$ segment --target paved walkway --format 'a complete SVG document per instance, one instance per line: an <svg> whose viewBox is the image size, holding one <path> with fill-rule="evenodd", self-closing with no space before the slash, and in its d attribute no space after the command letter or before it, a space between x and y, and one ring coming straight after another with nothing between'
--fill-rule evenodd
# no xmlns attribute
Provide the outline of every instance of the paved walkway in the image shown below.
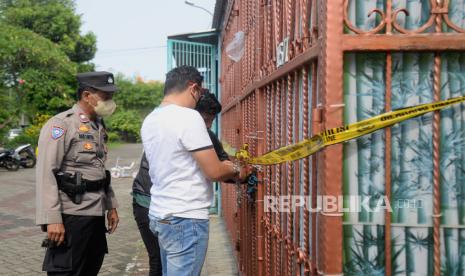
<svg viewBox="0 0 465 276"><path fill-rule="evenodd" d="M210 220L210 230L209 245L206 259L201 276L227 276L238 275L236 262L234 256L232 249L230 240L224 224L222 218L217 216L212 216Z"/></svg>
<svg viewBox="0 0 465 276"><path fill-rule="evenodd" d="M35 213L35 169L21 169L15 173L0 169L0 275L46 275L41 270L41 265L45 251L39 245L45 236L34 223ZM148 275L148 268L147 255L132 214L132 199L130 195L132 179L128 178L113 179L112 184L120 204L119 212L120 222L118 229L114 234L107 236L110 252L106 257L99 275ZM212 217L211 222L209 247L206 261L202 275L237 275L237 271L231 250L230 243L221 218ZM141 152L141 144L128 144L111 151L107 165L110 167L114 165L116 157L120 157L123 163L139 160Z"/></svg>
<svg viewBox="0 0 465 276"><path fill-rule="evenodd" d="M230 243L230 240L227 233L222 219L217 216L211 216L210 221L210 232L209 245L205 262L201 276L233 276L238 275L237 269ZM138 253L134 258L134 262L129 265L130 269L130 276L137 276L148 275L149 268L148 263L148 257L141 240L138 245Z"/></svg>

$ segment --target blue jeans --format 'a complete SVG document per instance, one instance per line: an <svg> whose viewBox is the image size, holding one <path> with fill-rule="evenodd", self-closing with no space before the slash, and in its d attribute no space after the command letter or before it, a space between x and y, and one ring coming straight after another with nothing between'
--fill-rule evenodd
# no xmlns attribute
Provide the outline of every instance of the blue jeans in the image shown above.
<svg viewBox="0 0 465 276"><path fill-rule="evenodd" d="M207 251L209 234L209 219L192 219L188 218L172 217L161 220L150 216L150 230L158 236L163 273L164 276L195 276L200 275Z"/></svg>

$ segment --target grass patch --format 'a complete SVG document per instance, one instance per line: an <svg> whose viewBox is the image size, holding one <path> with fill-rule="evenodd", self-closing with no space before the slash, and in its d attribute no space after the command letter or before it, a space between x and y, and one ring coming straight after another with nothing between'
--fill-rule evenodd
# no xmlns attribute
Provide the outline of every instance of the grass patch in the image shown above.
<svg viewBox="0 0 465 276"><path fill-rule="evenodd" d="M118 148L124 144L124 143L117 141L113 142L111 142L107 144L108 149L111 150Z"/></svg>

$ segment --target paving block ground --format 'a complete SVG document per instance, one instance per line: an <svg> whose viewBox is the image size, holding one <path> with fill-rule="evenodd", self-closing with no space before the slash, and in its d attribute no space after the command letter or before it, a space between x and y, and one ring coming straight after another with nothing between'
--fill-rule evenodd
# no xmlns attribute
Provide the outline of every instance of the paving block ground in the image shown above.
<svg viewBox="0 0 465 276"><path fill-rule="evenodd" d="M41 242L45 236L34 223L35 217L35 169L21 169L15 173L0 169L0 237L0 275L27 275L46 275L41 269L43 258L45 251L40 246ZM120 205L119 209L120 223L117 230L114 234L107 236L110 253L106 256L99 275L148 275L148 258L132 214L132 198L130 194L132 185L132 178L119 178L111 181ZM238 275L233 254L227 233L221 218L214 215L211 219L209 247L202 275ZM118 156L123 164L128 164L134 160L138 165L142 150L141 144L126 144L110 151L107 167L113 166Z"/></svg>

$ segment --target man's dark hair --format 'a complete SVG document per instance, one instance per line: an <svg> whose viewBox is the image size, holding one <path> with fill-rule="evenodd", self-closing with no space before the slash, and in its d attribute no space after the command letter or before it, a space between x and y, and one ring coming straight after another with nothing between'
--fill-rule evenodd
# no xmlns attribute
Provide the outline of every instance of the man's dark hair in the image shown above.
<svg viewBox="0 0 465 276"><path fill-rule="evenodd" d="M198 105L194 108L200 113L204 113L212 115L216 115L221 112L222 108L221 104L220 103L217 99L215 95L207 91L200 99L197 104Z"/></svg>
<svg viewBox="0 0 465 276"><path fill-rule="evenodd" d="M95 92L95 89L92 88L88 86L79 86L78 90L77 91L77 99L81 101L82 95L84 91Z"/></svg>
<svg viewBox="0 0 465 276"><path fill-rule="evenodd" d="M166 74L166 77L164 89L164 95L170 94L174 92L181 91L185 90L188 86L190 81L196 83L201 86L203 80L202 76L196 68L191 66L181 66L176 68L175 68L170 71Z"/></svg>

